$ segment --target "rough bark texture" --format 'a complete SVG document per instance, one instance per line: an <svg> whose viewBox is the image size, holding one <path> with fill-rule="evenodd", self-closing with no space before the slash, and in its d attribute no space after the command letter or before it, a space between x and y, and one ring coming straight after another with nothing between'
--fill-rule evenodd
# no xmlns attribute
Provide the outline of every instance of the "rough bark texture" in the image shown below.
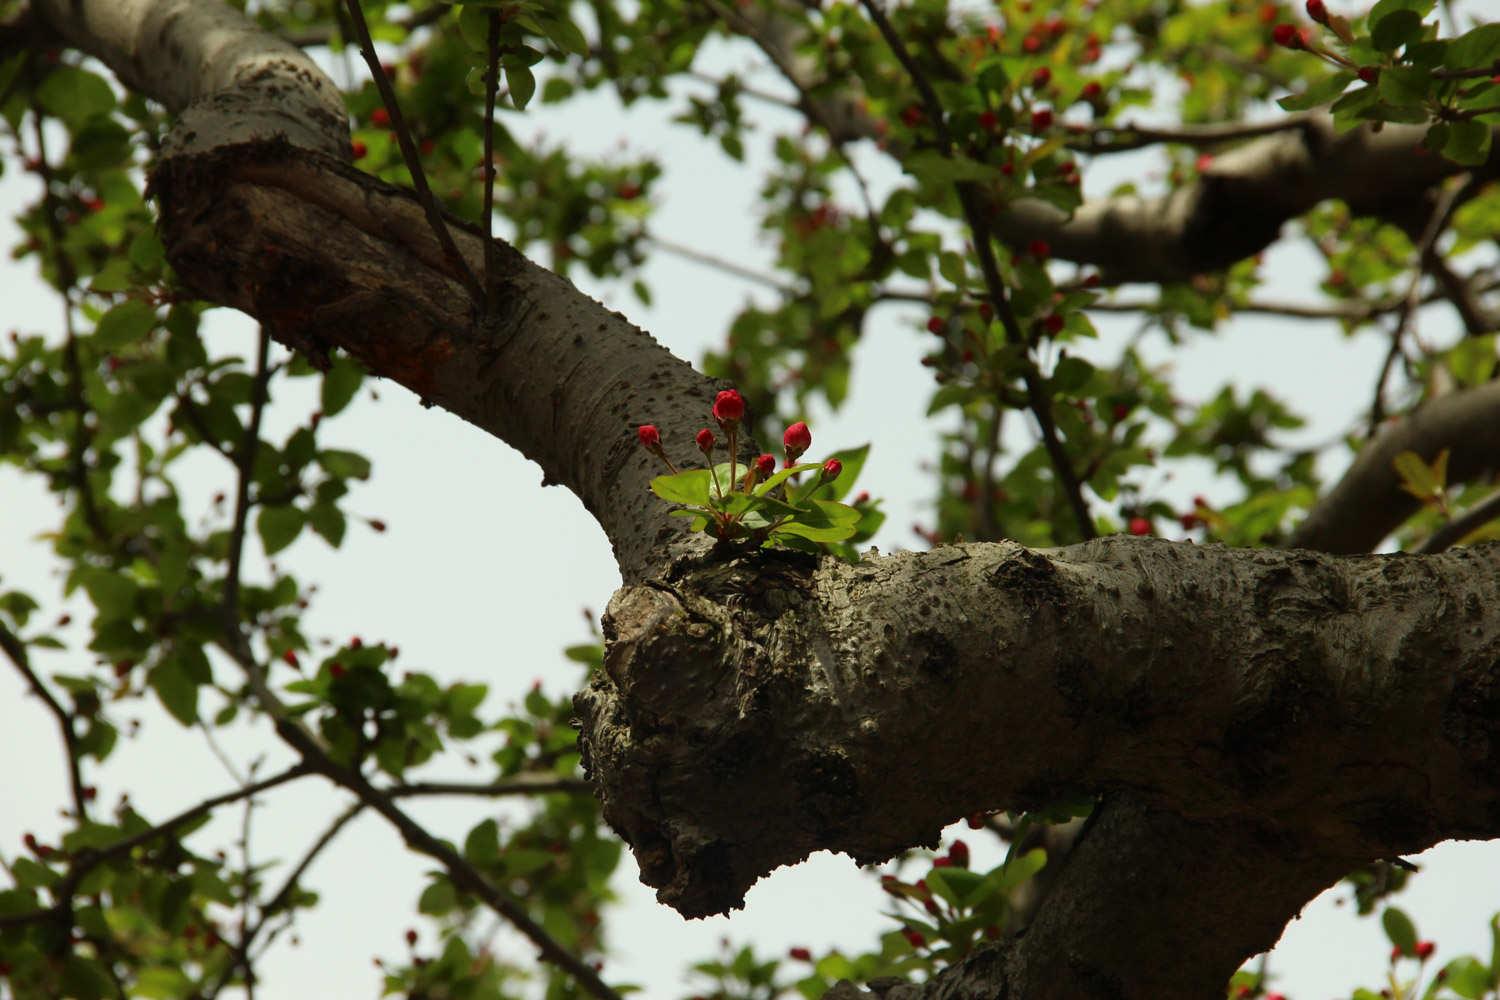
<svg viewBox="0 0 1500 1000"><path fill-rule="evenodd" d="M621 589L608 607L606 671L578 698L589 766L611 824L626 838L659 898L691 917L735 908L757 878L824 848L875 863L915 844L935 844L942 826L977 811L1036 807L1071 791L1121 792L1182 844L1180 857L1125 818L1085 839L1122 869L1105 883L1154 887L1154 927L1218 905L1234 878L1295 887L1269 904L1279 915L1234 922L1214 935L1210 980L1221 985L1238 962L1266 945L1305 899L1358 862L1419 850L1439 840L1500 834L1500 623L1485 612L1500 600L1500 546L1461 550L1439 557L1372 556L1349 558L1117 538L1044 554L1007 544L951 546L846 565L761 557L706 565L676 579ZM1042 937L1052 908L1118 907L1096 877L1074 881L1065 873L1025 938ZM1123 992L1102 989L1081 973L1045 996L1203 996L1141 978ZM1083 964L1125 974L1101 940L1098 959Z"/></svg>

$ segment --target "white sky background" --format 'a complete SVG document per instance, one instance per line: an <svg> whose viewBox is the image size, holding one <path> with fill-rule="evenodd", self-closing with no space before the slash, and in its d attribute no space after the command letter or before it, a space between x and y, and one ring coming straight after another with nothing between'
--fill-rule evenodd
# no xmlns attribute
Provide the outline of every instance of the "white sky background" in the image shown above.
<svg viewBox="0 0 1500 1000"><path fill-rule="evenodd" d="M513 450L439 409L424 409L399 385L371 382L348 412L324 425L319 444L356 448L375 460L374 477L353 491L350 511L383 518L391 529L379 536L352 519L343 548L335 552L309 533L278 558L301 579L322 585L308 617L309 633L341 641L351 635L400 644L402 667L491 683L490 706L519 698L535 677L554 693L571 690L579 674L559 650L586 637L580 607L601 609L619 580L604 536L569 492L539 488L540 471ZM686 923L640 888L628 853L616 883L624 904L605 915L614 949L604 974L611 983L637 982L651 998L695 993L683 970L713 952L723 934L773 955L792 945L862 951L889 925L875 881L842 857L822 856L761 881L735 916ZM300 947L282 941L263 963L261 997L372 997L380 992L374 954L400 962L428 861L405 850L383 822L365 817L322 856L307 882L324 900L299 926ZM628 146L658 155L666 168L652 229L666 238L769 271L773 251L758 239L758 165L764 163L771 133L765 128L749 137L750 169L737 168L711 144L669 121L673 105L640 104L628 111L601 94L562 109L539 105L506 124L563 138L583 153ZM841 413L808 413L817 450L874 442L861 484L883 499L890 519L877 543L883 550L916 545L912 521L929 522L927 478L917 467L935 456L935 432L924 416L932 382L918 360L930 342L916 309L888 305L874 312L858 352L849 399ZM1311 421L1298 441L1332 441L1363 411L1386 344L1378 334L1348 341L1332 326L1250 317L1174 348L1153 337L1150 356L1173 363L1185 399L1206 400L1227 380L1266 387ZM130 703L122 714L144 720L140 738L123 740L106 766L88 768L106 810L126 791L145 816L162 818L234 784L195 732L177 726L149 701ZM61 827L67 779L53 720L9 668L0 670L0 748L13 763L0 804L0 856L12 857L27 830L49 840ZM644 308L619 284L580 284L690 360L720 343L728 322L755 286L661 253L645 268L656 305ZM1346 996L1354 985L1380 987L1387 947L1375 920L1354 920L1325 894L1291 925L1272 963L1279 987L1298 1000ZM1464 952L1488 955L1487 918L1500 907L1500 851L1489 845L1448 845L1419 859L1426 870L1398 900L1445 959ZM58 510L41 486L0 467L0 570L5 588L21 588L60 610L58 567L36 535L57 523ZM346 802L312 777L266 796L254 816L257 859L296 858ZM59 304L36 277L34 262L0 261L5 327L59 334ZM1268 256L1269 296L1306 299L1320 273L1303 251L1282 247ZM494 804L412 800L409 807L440 835L456 840ZM262 775L290 761L267 725L236 725L221 741L237 762L265 754ZM37 187L12 161L0 182L0 246L15 244L11 214ZM208 327L210 350L250 355L254 333L249 321L221 309ZM229 808L192 840L197 850L232 849L242 813ZM286 392L267 417L270 438L315 407L316 398ZM1230 491L1191 471L1168 483L1148 482L1183 503L1197 491L1228 498ZM190 468L183 487L202 504L228 481L207 459ZM84 670L88 653L38 654L43 672ZM1115 352L1133 327L1105 318L1098 352ZM746 52L717 46L698 65L743 66ZM960 827L981 865L998 861L998 851ZM1424 335L1450 336L1448 316L1430 312ZM1120 176L1088 171L1085 186L1097 195ZM496 947L526 956L529 947L504 933ZM257 553L247 571L265 572ZM277 886L287 865L266 876ZM1122 169L1147 169L1139 157Z"/></svg>

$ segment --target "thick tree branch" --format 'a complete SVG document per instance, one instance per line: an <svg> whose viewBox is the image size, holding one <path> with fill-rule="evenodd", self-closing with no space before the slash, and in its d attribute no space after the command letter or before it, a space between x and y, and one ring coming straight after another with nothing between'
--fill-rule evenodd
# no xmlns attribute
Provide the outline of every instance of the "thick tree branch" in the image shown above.
<svg viewBox="0 0 1500 1000"><path fill-rule="evenodd" d="M1073 791L1113 792L1195 829L1234 830L1258 839L1256 886L1276 883L1285 873L1309 894L1359 862L1419 850L1443 838L1500 836L1500 706L1493 695L1500 631L1484 611L1500 600L1500 544L1429 557L1377 556L1343 559L1303 552L1244 551L1116 537L1040 555L1009 543L951 546L846 565L760 557L618 592L605 618L606 668L576 700L584 724L586 763L610 822L626 839L660 898L690 916L733 908L755 880L820 848L849 853L859 864L879 861L914 844L934 844L944 824L975 812L1039 806ZM1268 939L1266 922L1244 924L1221 958L1217 982ZM1195 892L1189 880L1170 907L1222 906L1218 887ZM1228 878L1228 858L1206 863ZM1284 921L1296 906L1280 899Z"/></svg>
<svg viewBox="0 0 1500 1000"><path fill-rule="evenodd" d="M1393 466L1396 455L1411 450L1429 462L1444 448L1449 448L1448 481L1465 483L1500 470L1500 382L1490 384L1433 400L1386 428L1364 447L1342 479L1310 512L1289 541L1290 546L1335 553L1360 553L1369 551L1418 509L1421 502L1401 488L1401 481Z"/></svg>
<svg viewBox="0 0 1500 1000"><path fill-rule="evenodd" d="M168 252L178 274L197 295L257 316L277 339L318 359L335 347L518 448L543 466L544 482L565 484L580 497L608 534L627 580L706 546L679 521L665 519L647 483L660 471L634 441L634 425L659 423L668 453L685 462L697 454L690 435L718 387L625 320L501 243L495 251L497 312L483 325L411 193L379 182L342 162L348 151L343 111L332 114L323 102L338 95L299 51L212 4L86 2L78 12L57 0L44 0L39 9L73 40L168 106L203 98L183 111L154 179ZM476 227L450 221L461 254L473 272L483 271L484 243ZM222 46L192 34L185 23L213 39L228 38ZM177 11L181 19L164 24L162 10ZM283 119L299 115L295 129Z"/></svg>

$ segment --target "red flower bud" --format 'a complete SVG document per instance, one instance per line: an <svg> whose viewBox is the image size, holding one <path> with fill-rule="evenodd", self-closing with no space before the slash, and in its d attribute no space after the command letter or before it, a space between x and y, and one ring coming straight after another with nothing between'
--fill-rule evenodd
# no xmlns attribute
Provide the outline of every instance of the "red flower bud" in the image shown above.
<svg viewBox="0 0 1500 1000"><path fill-rule="evenodd" d="M812 961L812 955L807 947L791 947L788 952L788 957L794 960L808 962Z"/></svg>
<svg viewBox="0 0 1500 1000"><path fill-rule="evenodd" d="M300 670L300 664L298 656L295 650L289 649L282 654L282 659L287 665Z"/></svg>
<svg viewBox="0 0 1500 1000"><path fill-rule="evenodd" d="M371 112L370 119L371 124L377 127L386 127L390 125L391 121L391 117L389 111L385 107L381 106L376 108Z"/></svg>
<svg viewBox="0 0 1500 1000"><path fill-rule="evenodd" d="M1065 320L1060 314L1052 313L1046 316L1042 321L1043 329L1048 333L1054 335L1061 332L1065 325Z"/></svg>
<svg viewBox="0 0 1500 1000"><path fill-rule="evenodd" d="M347 672L347 668L342 664L338 662L334 662L329 665L329 671L332 677L336 679L344 676Z"/></svg>
<svg viewBox="0 0 1500 1000"><path fill-rule="evenodd" d="M654 425L646 424L638 427L637 432L638 440L643 447L654 450L660 447L660 436L658 428Z"/></svg>
<svg viewBox="0 0 1500 1000"><path fill-rule="evenodd" d="M712 431L705 427L696 434L695 439L698 449L706 454L710 453L716 444L716 440Z"/></svg>
<svg viewBox="0 0 1500 1000"><path fill-rule="evenodd" d="M744 415L745 405L743 398L737 391L732 389L719 392L715 400L712 409L713 417L722 425L737 424Z"/></svg>
<svg viewBox="0 0 1500 1000"><path fill-rule="evenodd" d="M933 860L932 866L935 868L945 868L952 867L953 863L951 859L947 857L938 857Z"/></svg>
<svg viewBox="0 0 1500 1000"><path fill-rule="evenodd" d="M768 453L762 453L755 461L755 467L757 474L762 480L770 477L774 471L775 467L775 457Z"/></svg>
<svg viewBox="0 0 1500 1000"><path fill-rule="evenodd" d="M939 316L931 316L927 322L926 327L929 332L936 335L941 335L945 332L946 326L945 320Z"/></svg>
<svg viewBox="0 0 1500 1000"><path fill-rule="evenodd" d="M1272 39L1275 44L1291 49L1300 49L1304 47L1302 36L1295 25L1288 23L1279 23L1272 29Z"/></svg>
<svg viewBox="0 0 1500 1000"><path fill-rule="evenodd" d="M1324 0L1306 0L1306 10L1309 17L1316 23L1327 25L1329 22L1329 15Z"/></svg>
<svg viewBox="0 0 1500 1000"><path fill-rule="evenodd" d="M1358 69L1358 76L1360 80L1368 84L1376 84L1379 78L1379 68L1371 66L1365 66Z"/></svg>
<svg viewBox="0 0 1500 1000"><path fill-rule="evenodd" d="M983 130L990 131L994 130L998 124L998 119L994 112L989 110L985 110L978 115L978 123Z"/></svg>
<svg viewBox="0 0 1500 1000"><path fill-rule="evenodd" d="M908 928L902 931L902 935L913 948L920 948L924 946L926 942L925 937L919 932L910 928Z"/></svg>
<svg viewBox="0 0 1500 1000"><path fill-rule="evenodd" d="M1028 252L1039 259L1044 260L1050 256L1051 252L1050 244L1046 241L1041 239L1034 239L1028 245Z"/></svg>
<svg viewBox="0 0 1500 1000"><path fill-rule="evenodd" d="M839 478L843 470L842 462L835 458L830 458L824 464L821 471L821 478L827 482L832 482Z"/></svg>
<svg viewBox="0 0 1500 1000"><path fill-rule="evenodd" d="M1037 88L1044 88L1050 84L1052 76L1050 69L1046 67L1040 67L1034 73L1032 79L1033 86Z"/></svg>
<svg viewBox="0 0 1500 1000"><path fill-rule="evenodd" d="M1427 960L1435 951L1435 943L1430 940L1418 941L1415 949L1415 953L1418 958L1423 961Z"/></svg>
<svg viewBox="0 0 1500 1000"><path fill-rule="evenodd" d="M962 840L955 840L949 850L948 856L954 865L961 868L969 867L970 853L966 843Z"/></svg>
<svg viewBox="0 0 1500 1000"><path fill-rule="evenodd" d="M1136 536L1144 536L1152 534L1152 527L1151 523L1147 518L1141 517L1135 517L1130 520L1128 527L1129 533Z"/></svg>
<svg viewBox="0 0 1500 1000"><path fill-rule="evenodd" d="M1044 131L1052 126L1054 117L1052 110L1047 108L1041 108L1034 111L1031 116L1031 126L1032 130L1037 132Z"/></svg>
<svg viewBox="0 0 1500 1000"><path fill-rule="evenodd" d="M1090 81L1084 85L1079 96L1086 101L1093 101L1099 98L1102 94L1102 85L1097 81Z"/></svg>
<svg viewBox="0 0 1500 1000"><path fill-rule="evenodd" d="M354 140L351 144L351 154L354 159L362 159L367 155L368 151L367 144L359 140Z"/></svg>
<svg viewBox="0 0 1500 1000"><path fill-rule="evenodd" d="M789 426L784 433L783 440L787 465L795 463L796 459L811 446L811 434L805 422L799 421Z"/></svg>

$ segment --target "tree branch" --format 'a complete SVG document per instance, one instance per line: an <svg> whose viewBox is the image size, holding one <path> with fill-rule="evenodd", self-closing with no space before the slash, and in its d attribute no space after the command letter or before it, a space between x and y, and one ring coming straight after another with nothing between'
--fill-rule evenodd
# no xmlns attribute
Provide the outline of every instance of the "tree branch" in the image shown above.
<svg viewBox="0 0 1500 1000"><path fill-rule="evenodd" d="M70 789L75 811L75 818L82 822L88 819L87 797L81 771L77 735L72 714L67 711L31 667L26 647L19 637L0 622L0 646L31 689L43 702L54 718L63 742L68 764Z"/></svg>
<svg viewBox="0 0 1500 1000"><path fill-rule="evenodd" d="M1360 862L1419 850L1443 838L1500 836L1500 782L1475 776L1500 774L1500 710L1494 701L1496 635L1481 611L1500 602L1500 543L1428 557L1377 556L1343 559L1296 551L1246 551L1115 537L1040 554L1009 543L947 546L847 565L761 557L697 571L668 584L621 589L605 615L606 663L575 703L583 720L584 758L609 822L625 837L659 899L692 916L732 909L755 880L816 850L847 851L857 863L874 863L917 844L935 844L944 825L974 812L1041 807L1069 793L1106 793L1120 820L1083 839L1096 860L1075 858L1025 937L1075 934L1064 954L1090 953L1119 975L1118 933L1088 933L1077 907L1138 906L1142 897L1172 901L1150 919L1213 925L1183 982L1220 986L1239 960L1266 946L1302 902ZM1222 899L1228 883L1278 888L1242 922L1231 921ZM1039 997L1117 995L1081 980L1085 967ZM1161 982L1137 967L1143 987L1118 996L1203 996L1206 988L1151 992ZM979 733L994 752L973 754Z"/></svg>
<svg viewBox="0 0 1500 1000"><path fill-rule="evenodd" d="M1432 400L1383 430L1365 446L1338 484L1318 502L1291 537L1289 546L1333 553L1366 553L1417 510L1421 502L1401 488L1393 463L1398 453L1411 450L1429 462L1445 447L1450 451L1448 474L1450 482L1469 482L1500 469L1500 383L1492 383Z"/></svg>
<svg viewBox="0 0 1500 1000"><path fill-rule="evenodd" d="M313 769L304 763L299 763L269 778L242 786L199 803L168 820L98 849L87 848L72 856L68 874L49 891L57 901L51 908L23 913L0 915L0 929L53 919L70 908L73 894L86 875L101 864L122 857L131 851L205 815L217 807L239 801L312 773Z"/></svg>

